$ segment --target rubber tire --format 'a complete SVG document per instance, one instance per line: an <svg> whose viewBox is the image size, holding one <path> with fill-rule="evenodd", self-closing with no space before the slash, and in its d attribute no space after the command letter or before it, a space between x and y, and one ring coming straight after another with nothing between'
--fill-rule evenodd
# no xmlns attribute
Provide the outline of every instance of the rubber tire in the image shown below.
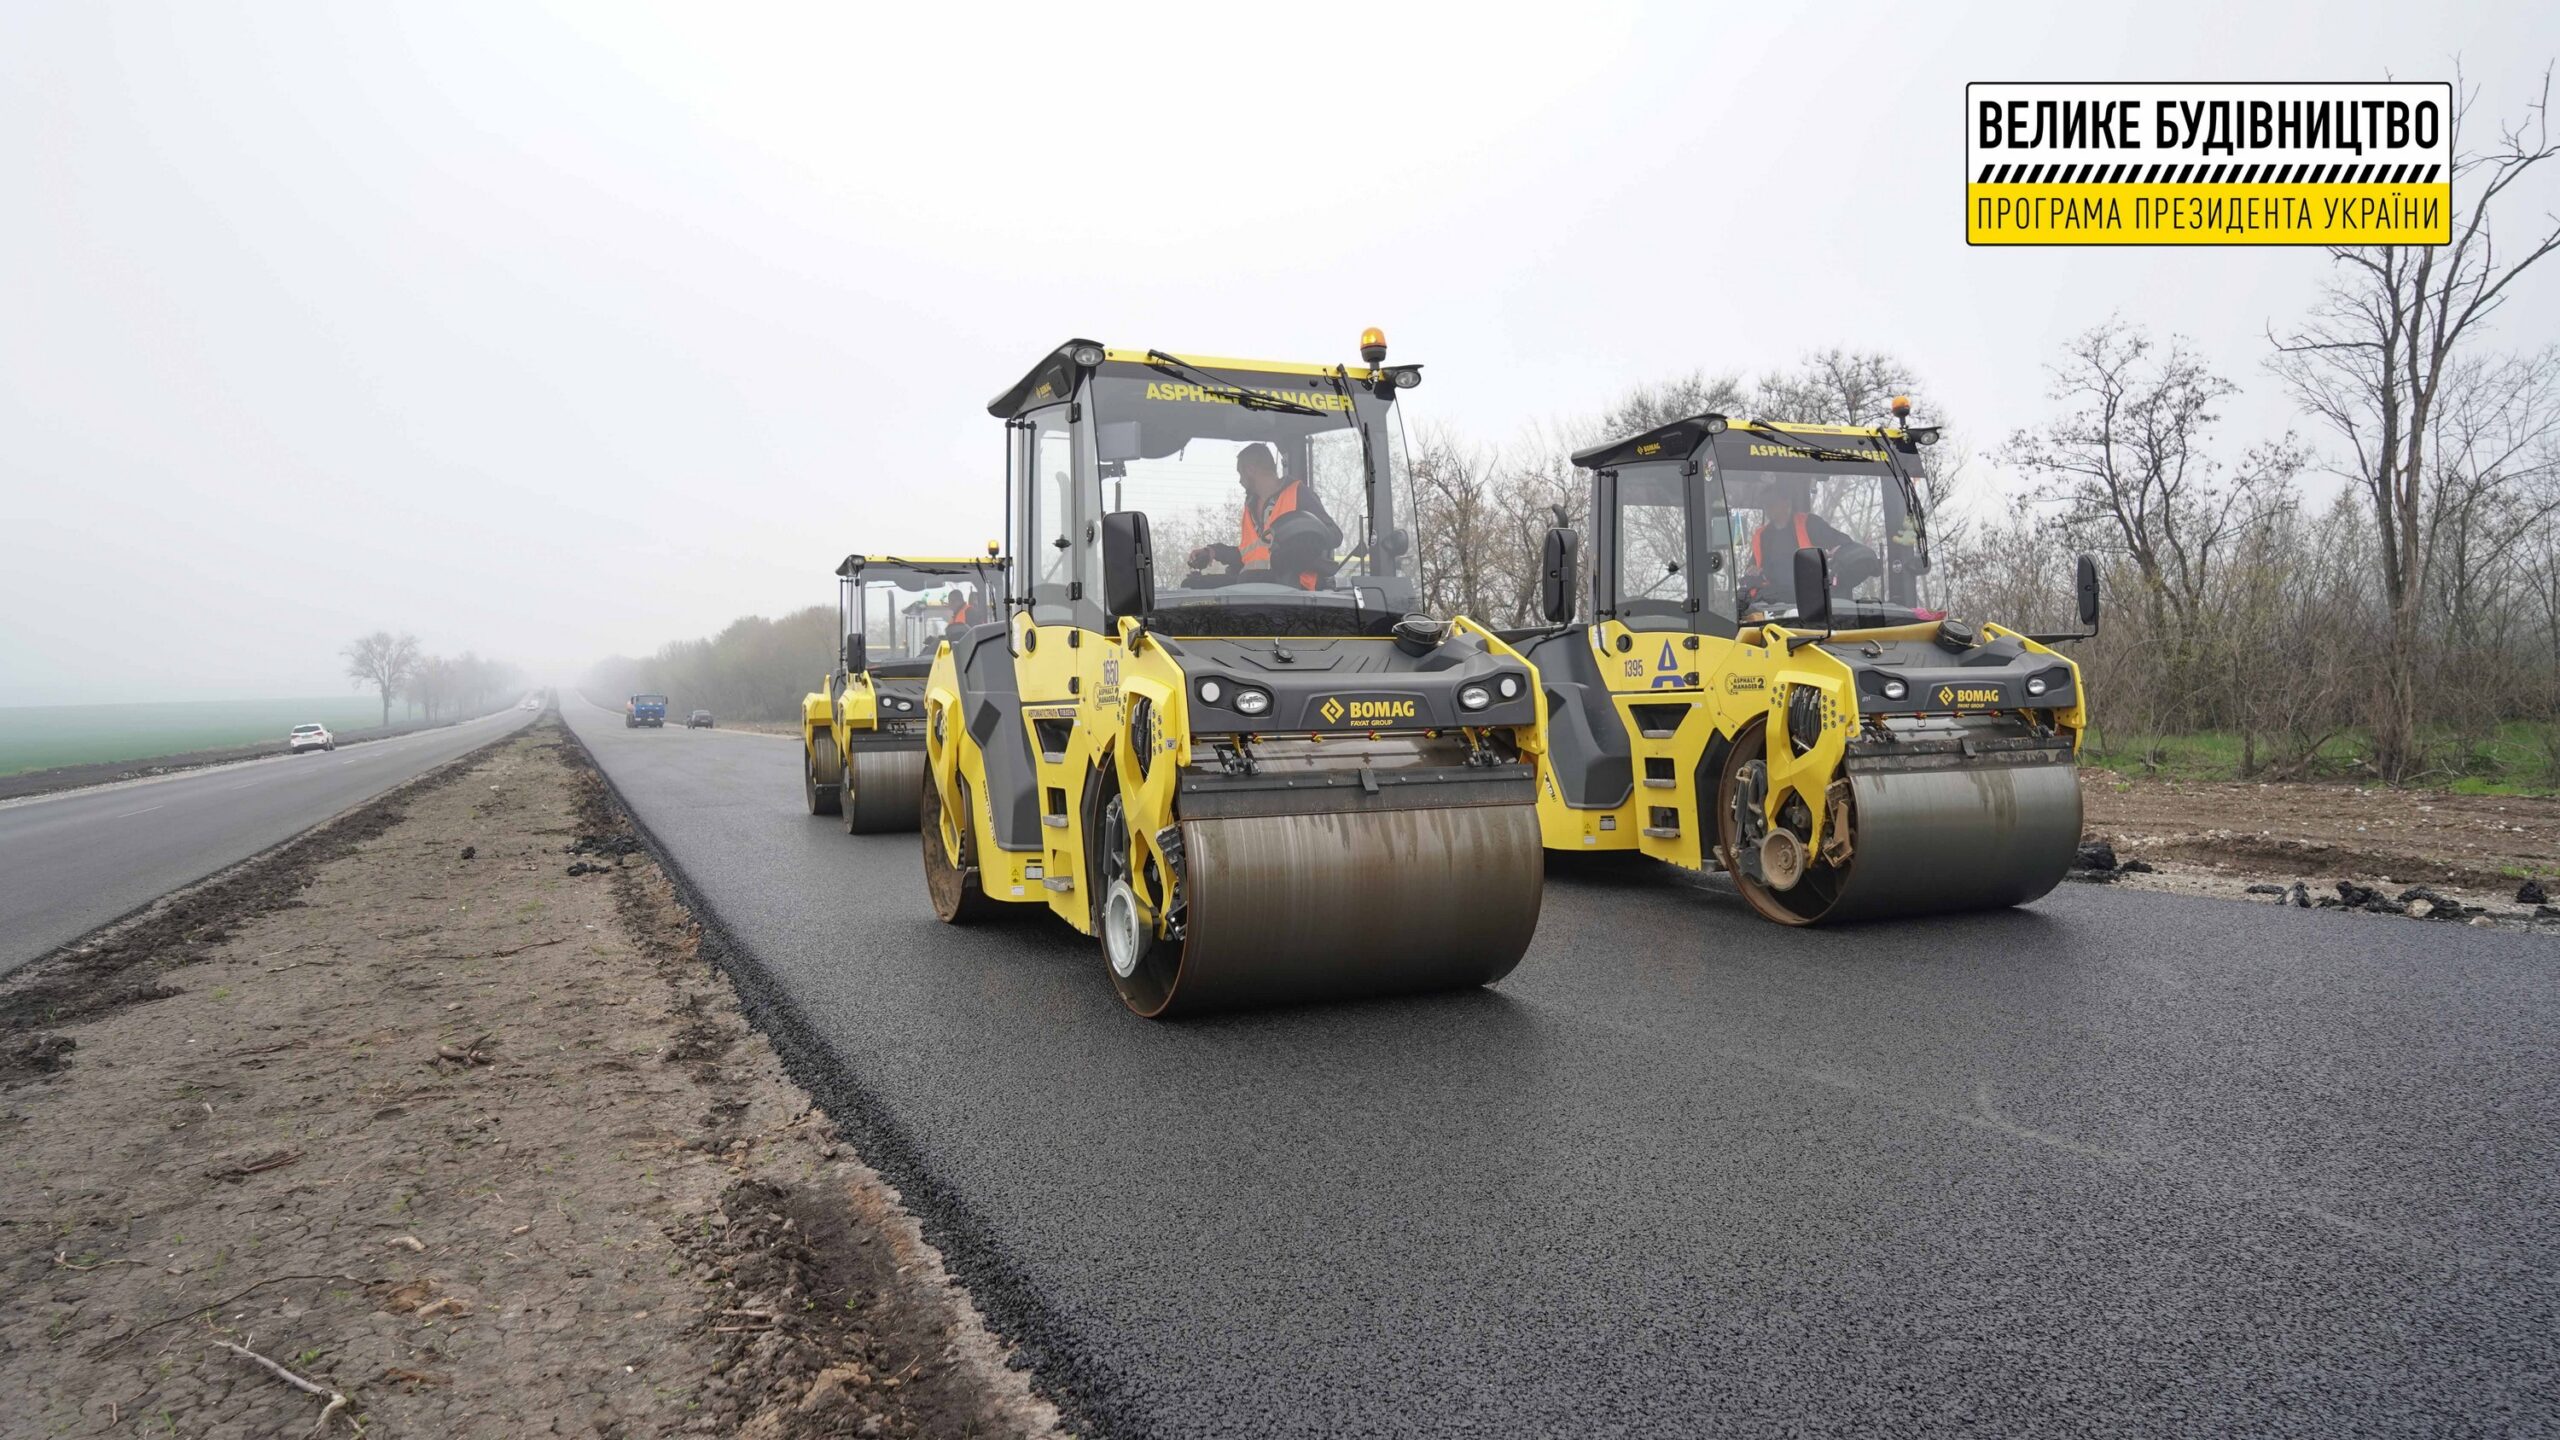
<svg viewBox="0 0 2560 1440"><path fill-rule="evenodd" d="M812 748L804 752L804 794L809 815L835 815L840 813L842 768L833 735L821 732L811 741Z"/></svg>
<svg viewBox="0 0 2560 1440"><path fill-rule="evenodd" d="M941 831L943 806L939 789L928 774L920 798L919 834L928 893L938 918L947 924L967 925L993 917L997 903L984 894L974 862L974 836L967 822L969 794L965 780L956 782L964 818L958 827L961 838L961 855L957 865L948 858Z"/></svg>

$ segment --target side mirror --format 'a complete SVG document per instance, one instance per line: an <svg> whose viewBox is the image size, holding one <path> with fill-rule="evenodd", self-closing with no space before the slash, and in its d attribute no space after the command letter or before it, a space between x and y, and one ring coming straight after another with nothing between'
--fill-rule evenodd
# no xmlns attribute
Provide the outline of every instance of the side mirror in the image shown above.
<svg viewBox="0 0 2560 1440"><path fill-rule="evenodd" d="M1805 623L1828 625L1831 613L1831 583L1827 555L1819 547L1805 547L1796 552L1793 561L1795 598L1798 618Z"/></svg>
<svg viewBox="0 0 2560 1440"><path fill-rule="evenodd" d="M1540 565L1540 601L1542 613L1550 623L1562 625L1573 618L1576 606L1578 558L1578 534L1569 528L1553 527L1545 533Z"/></svg>
<svg viewBox="0 0 2560 1440"><path fill-rule="evenodd" d="M867 668L867 647L865 637L858 632L844 636L842 654L845 671L849 674L858 674Z"/></svg>
<svg viewBox="0 0 2560 1440"><path fill-rule="evenodd" d="M1105 609L1113 618L1144 617L1156 608L1152 549L1148 519L1144 512L1120 511L1103 515L1100 530Z"/></svg>
<svg viewBox="0 0 2560 1440"><path fill-rule="evenodd" d="M2084 552L2077 556L2075 572L2078 613L2081 625L2094 634L2098 626L2100 615L2100 594L2097 563L2091 554Z"/></svg>

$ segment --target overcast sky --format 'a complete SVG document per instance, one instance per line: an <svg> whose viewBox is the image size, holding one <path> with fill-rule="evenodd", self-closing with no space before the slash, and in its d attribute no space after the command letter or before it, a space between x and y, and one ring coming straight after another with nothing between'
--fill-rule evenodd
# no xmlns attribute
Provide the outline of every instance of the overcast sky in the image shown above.
<svg viewBox="0 0 2560 1440"><path fill-rule="evenodd" d="M969 6L0 3L0 704L322 695L347 690L335 652L355 632L385 625L566 677L593 658L832 598L831 566L848 550L968 550L999 531L1000 431L982 404L1062 338L1268 358L1348 360L1365 324L1429 371L1412 411L1492 440L1595 408L1631 384L1694 368L1757 370L1835 343L1898 353L1980 447L2047 411L2045 366L2059 340L2114 312L2188 335L2250 390L2233 430L2292 423L2261 371L2265 326L2302 308L2324 263L2309 249L1967 249L1962 220L1963 84L1974 79L2448 79L2458 54L2491 113L2514 113L2560 45L2551 3L1877 7L1808 18L1578 5L1046 6L1008 14ZM2560 269L2549 269L2500 320L2508 344L2560 336Z"/></svg>

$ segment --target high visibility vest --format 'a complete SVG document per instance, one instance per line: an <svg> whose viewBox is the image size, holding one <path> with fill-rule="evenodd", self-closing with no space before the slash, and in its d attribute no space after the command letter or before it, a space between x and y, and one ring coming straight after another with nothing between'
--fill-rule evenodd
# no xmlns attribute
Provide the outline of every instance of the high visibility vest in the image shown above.
<svg viewBox="0 0 2560 1440"><path fill-rule="evenodd" d="M1800 511L1793 518L1797 549L1812 548L1815 543L1809 532L1809 515ZM1765 524L1754 531L1752 539L1752 567L1765 573L1766 567L1763 548L1764 538L1771 527Z"/></svg>
<svg viewBox="0 0 2560 1440"><path fill-rule="evenodd" d="M1239 569L1268 569L1271 559L1266 527L1299 507L1299 482L1290 482L1274 497L1268 515L1258 521L1249 497L1241 515L1238 545ZM1303 572L1295 578L1301 589L1315 590L1321 582L1321 576L1313 572Z"/></svg>

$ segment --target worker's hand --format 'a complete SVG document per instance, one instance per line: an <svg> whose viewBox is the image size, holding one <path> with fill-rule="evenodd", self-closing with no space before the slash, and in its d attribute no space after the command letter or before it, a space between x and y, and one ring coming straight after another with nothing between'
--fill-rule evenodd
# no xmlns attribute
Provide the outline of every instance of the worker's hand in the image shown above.
<svg viewBox="0 0 2560 1440"><path fill-rule="evenodd" d="M1232 568L1241 562L1241 553L1236 546L1224 544L1211 544L1195 548L1187 558L1192 568L1197 570L1213 562L1224 564Z"/></svg>

